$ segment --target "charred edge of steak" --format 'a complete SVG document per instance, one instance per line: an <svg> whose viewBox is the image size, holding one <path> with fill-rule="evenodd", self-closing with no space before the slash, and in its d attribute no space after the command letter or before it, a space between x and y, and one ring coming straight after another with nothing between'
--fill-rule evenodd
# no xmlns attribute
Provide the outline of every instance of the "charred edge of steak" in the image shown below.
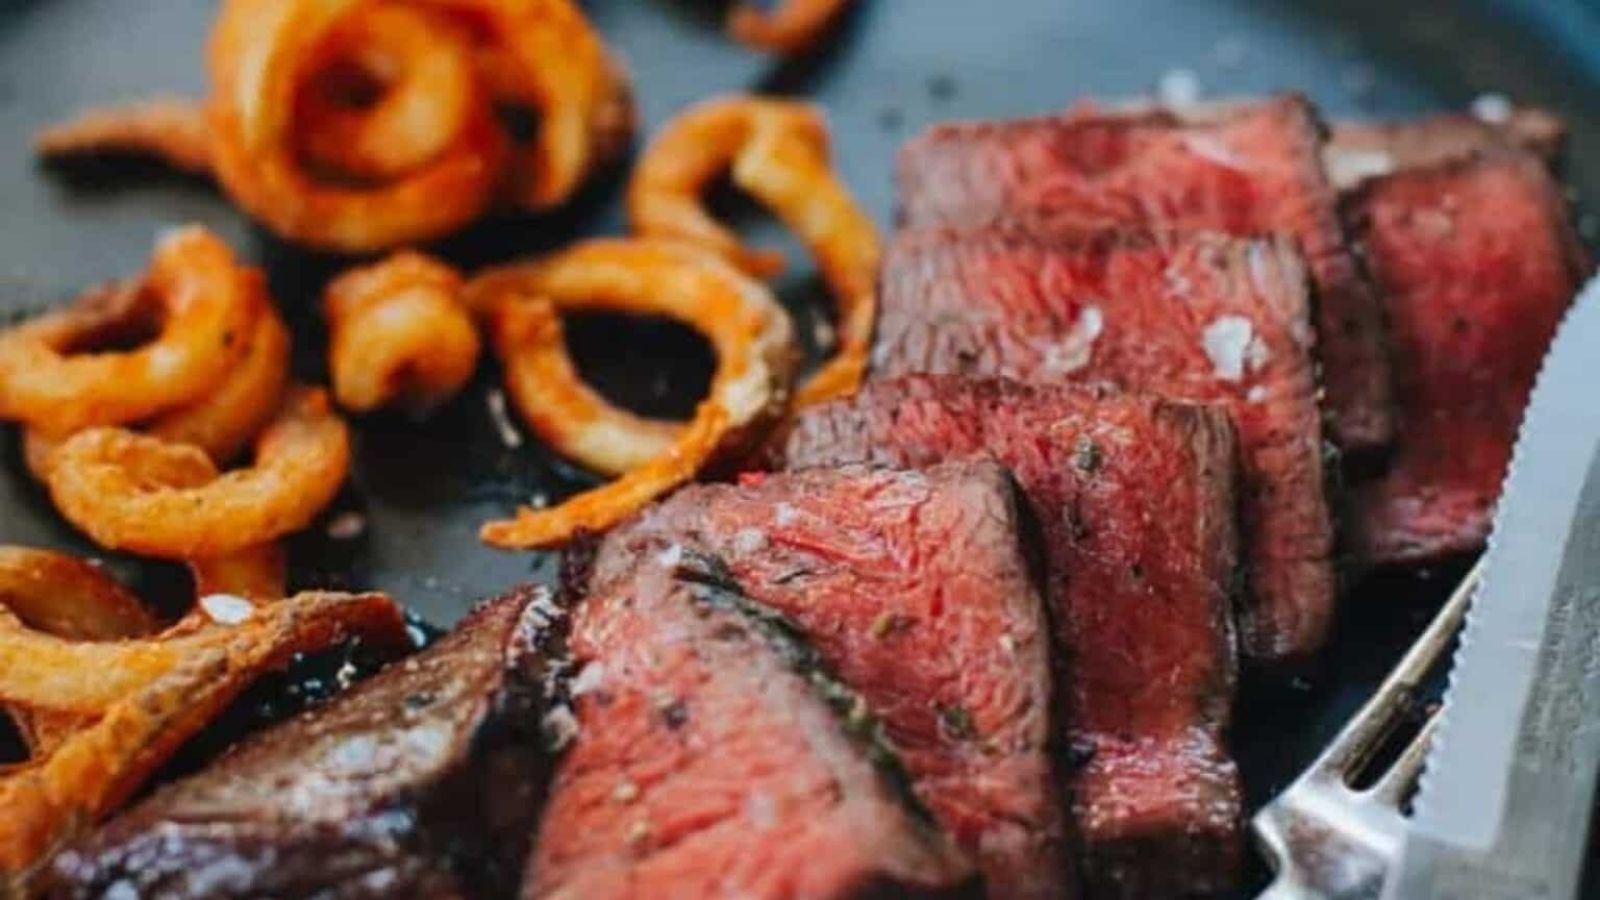
<svg viewBox="0 0 1600 900"><path fill-rule="evenodd" d="M690 595L698 604L735 615L748 624L788 669L806 681L834 714L843 733L879 773L899 801L923 827L938 831L937 820L916 794L912 777L886 735L881 721L863 696L836 677L801 628L788 617L748 596L723 559L704 553L686 550L673 575L692 588Z"/></svg>

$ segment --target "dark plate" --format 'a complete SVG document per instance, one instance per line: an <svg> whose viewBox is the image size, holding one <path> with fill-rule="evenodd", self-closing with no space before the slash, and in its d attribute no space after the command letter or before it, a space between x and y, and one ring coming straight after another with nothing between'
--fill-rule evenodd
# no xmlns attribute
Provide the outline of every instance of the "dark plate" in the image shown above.
<svg viewBox="0 0 1600 900"><path fill-rule="evenodd" d="M1250 2L1236 0L865 0L818 56L780 64L732 46L718 31L715 3L672 0L592 0L592 16L633 67L644 123L652 127L690 100L746 88L801 93L823 100L833 116L838 165L863 201L887 226L891 210L890 162L897 143L926 122L949 117L992 117L1046 112L1081 96L1117 97L1148 91L1169 71L1190 71L1208 94L1258 93L1288 86L1309 92L1330 115L1397 115L1461 107L1491 91L1558 109L1573 126L1570 180L1587 209L1600 211L1600 13L1590 0L1447 4L1330 0ZM33 129L86 106L202 88L200 50L214 4L211 0L0 0L0 309L13 314L62 300L93 281L137 271L161 228L194 220L208 224L268 270L276 296L295 327L301 377L322 380L318 288L340 261L306 255L252 228L211 186L141 166L45 171L29 155ZM386 589L437 624L448 625L476 600L521 579L552 577L553 559L488 551L475 540L477 526L535 495L559 497L587 480L536 448L507 449L486 410L485 393L496 381L489 371L457 402L425 425L381 417L358 422L358 466L338 509L363 511L370 525L358 540L339 542L317 532L294 543L297 582ZM1310 759L1418 629L1462 568L1457 565L1354 584L1323 672L1288 689L1243 700L1235 739L1254 808ZM574 335L586 368L603 386L642 409L684 411L705 379L706 353L691 337L665 327L592 323ZM612 174L567 211L547 219L488 222L440 248L465 266L536 252L584 234L619 230L619 176ZM15 432L7 429L0 480L0 541L96 552L58 518L18 465ZM118 573L179 603L183 580L168 567L112 558ZM803 306L816 289L801 272L784 285L788 298Z"/></svg>

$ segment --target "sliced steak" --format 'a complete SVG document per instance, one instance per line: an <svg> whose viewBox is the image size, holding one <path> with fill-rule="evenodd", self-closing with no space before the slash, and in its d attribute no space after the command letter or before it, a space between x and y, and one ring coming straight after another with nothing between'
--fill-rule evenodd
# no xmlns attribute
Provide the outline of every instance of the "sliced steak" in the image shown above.
<svg viewBox="0 0 1600 900"><path fill-rule="evenodd" d="M334 898L512 896L551 766L540 731L552 645L561 637L561 615L545 590L525 587L480 608L434 646L375 675L332 701L246 741L206 771L168 786L56 858L42 895L53 897L206 897L316 896Z"/></svg>
<svg viewBox="0 0 1600 900"><path fill-rule="evenodd" d="M1222 741L1232 708L1235 664L1228 600L1236 562L1233 429L1221 410L1086 386L1021 384L1002 380L920 375L870 383L855 397L811 409L799 415L774 453L779 466L805 467L863 463L911 467L992 454L1014 473L1042 531L1047 567L1046 587L1064 654L1061 697L1068 744L1087 760L1071 779L1091 896L1167 897L1216 891L1231 885L1241 855L1238 773Z"/></svg>
<svg viewBox="0 0 1600 900"><path fill-rule="evenodd" d="M1228 409L1240 442L1242 535L1252 588L1242 615L1243 649L1257 659L1280 662L1306 657L1322 645L1333 609L1332 536L1324 485L1320 422L1315 403L1305 267L1287 239L1243 240L1201 233L1142 234L1119 232L1051 236L998 230L968 232L937 229L904 233L890 246L882 278L881 314L873 368L877 377L923 372L1006 377L1025 382L1099 381Z"/></svg>
<svg viewBox="0 0 1600 900"><path fill-rule="evenodd" d="M1391 467L1383 477L1355 488L1353 536L1360 556L1374 563L1409 563L1476 549L1484 543L1526 400L1548 344L1589 265L1566 217L1559 189L1540 163L1524 155L1505 151L1445 165L1409 170L1371 180L1350 198L1350 216L1387 303L1394 331L1402 427Z"/></svg>
<svg viewBox="0 0 1600 900"><path fill-rule="evenodd" d="M662 897L796 898L969 896L977 881L968 861L918 804L866 701L834 678L791 622L745 596L718 561L684 551L639 553L595 585L576 617L572 648L581 669L572 683L580 731L557 771L523 896L575 898Z"/></svg>
<svg viewBox="0 0 1600 900"><path fill-rule="evenodd" d="M1322 129L1309 104L1297 95L1286 95L1256 102L1227 104L1182 116L1164 111L1081 111L1068 116L1006 122L953 123L933 127L906 145L898 160L901 219L909 227L982 225L1008 219L1075 224L1113 224L1220 231L1240 236L1280 233L1294 238L1307 256L1319 299L1316 321L1332 436L1346 450L1364 452L1387 445L1393 429L1387 352L1380 308L1344 237L1336 200L1321 165Z"/></svg>
<svg viewBox="0 0 1600 900"><path fill-rule="evenodd" d="M1437 115L1412 120L1368 122L1335 122L1322 156L1330 181L1337 190L1346 191L1371 178L1405 170L1456 161L1509 145L1527 151L1553 167L1559 159L1566 133L1565 123L1553 114L1536 108L1515 109L1503 122L1489 122L1462 114Z"/></svg>
<svg viewBox="0 0 1600 900"><path fill-rule="evenodd" d="M1074 880L1064 827L1065 805L1049 751L1053 725L1050 666L1050 627L1019 543L1018 511L1012 478L995 463L981 460L914 472L850 469L748 478L742 485L709 485L685 489L609 540L596 566L601 581L637 556L677 547L721 557L753 598L785 615L806 633L825 661L878 711L923 800L947 830L979 861L992 897L1069 897Z"/></svg>

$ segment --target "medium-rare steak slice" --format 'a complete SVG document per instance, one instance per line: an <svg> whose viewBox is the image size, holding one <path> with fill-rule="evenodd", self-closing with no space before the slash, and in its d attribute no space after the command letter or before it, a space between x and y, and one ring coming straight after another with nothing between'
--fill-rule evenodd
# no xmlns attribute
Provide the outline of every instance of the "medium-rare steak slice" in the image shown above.
<svg viewBox="0 0 1600 900"><path fill-rule="evenodd" d="M793 623L746 597L717 560L681 550L634 554L629 567L595 583L576 616L571 648L581 669L571 683L580 730L557 771L524 888L527 898L793 898L970 896L977 882L969 862L918 804L866 701L833 677Z"/></svg>
<svg viewBox="0 0 1600 900"><path fill-rule="evenodd" d="M1047 568L1046 587L1060 640L1067 743L1087 759L1071 779L1091 896L1168 897L1229 887L1240 859L1238 774L1222 740L1232 707L1235 664L1229 605L1236 560L1233 430L1221 410L1087 386L1027 385L996 379L917 375L870 383L854 397L804 411L773 451L776 463L793 468L861 463L922 467L944 460L992 455L1014 472L1042 532Z"/></svg>
<svg viewBox="0 0 1600 900"><path fill-rule="evenodd" d="M905 145L899 160L899 197L903 225L967 227L1011 219L1075 224L1108 224L1219 231L1243 237L1279 233L1295 238L1308 259L1318 295L1316 322L1332 437L1348 451L1367 451L1387 445L1393 430L1387 353L1380 307L1347 244L1336 202L1321 165L1322 129L1307 101L1297 95L1285 95L1250 103L1230 103L1182 116L1162 110L1077 112L1069 116L1005 122L954 123L935 126Z"/></svg>
<svg viewBox="0 0 1600 900"><path fill-rule="evenodd" d="M545 686L564 619L543 588L522 588L479 608L452 633L413 658L398 662L324 705L249 739L210 768L166 787L56 858L43 894L52 897L468 897L513 896L551 765L540 730L546 702Z"/></svg>
<svg viewBox="0 0 1600 900"><path fill-rule="evenodd" d="M1332 537L1325 491L1320 423L1316 408L1305 268L1287 238L1243 240L1210 234L1100 232L1074 236L992 230L973 232L939 229L902 233L888 251L882 278L880 324L873 368L877 377L923 372L1006 377L1025 382L1098 381L1228 409L1240 443L1242 535L1251 588L1242 615L1242 647L1254 658L1274 662L1306 657L1322 645L1333 610Z"/></svg>
<svg viewBox="0 0 1600 900"><path fill-rule="evenodd" d="M1440 166L1405 171L1369 181L1350 198L1350 215L1387 303L1394 330L1399 397L1404 416L1395 455L1385 476L1354 488L1352 534L1359 554L1374 563L1415 562L1475 549L1484 543L1525 402L1548 344L1588 265L1567 220L1560 190L1538 161L1522 154L1505 152Z"/></svg>
<svg viewBox="0 0 1600 900"><path fill-rule="evenodd" d="M986 460L938 467L924 472L852 469L747 477L741 485L708 485L685 489L609 539L596 564L600 583L639 555L684 548L722 558L749 595L795 622L833 670L879 713L922 798L944 827L978 860L992 898L1071 897L1072 875L1061 784L1049 754L1054 722L1050 670L1050 627L1019 541L1018 511L1012 478L997 464Z"/></svg>
<svg viewBox="0 0 1600 900"><path fill-rule="evenodd" d="M1334 123L1322 156L1330 181L1337 190L1348 190L1371 178L1404 170L1456 161L1509 145L1527 151L1553 167L1559 158L1566 133L1565 123L1552 113L1532 107L1513 110L1504 121L1488 122L1468 115L1448 114L1398 121L1347 121Z"/></svg>

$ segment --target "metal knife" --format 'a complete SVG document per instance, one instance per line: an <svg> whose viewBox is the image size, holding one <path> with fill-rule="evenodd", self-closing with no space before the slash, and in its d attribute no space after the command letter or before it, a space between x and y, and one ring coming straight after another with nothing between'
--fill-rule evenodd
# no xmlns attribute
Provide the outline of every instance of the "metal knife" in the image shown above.
<svg viewBox="0 0 1600 900"><path fill-rule="evenodd" d="M1547 355L1525 415L1488 547L1485 579L1470 608L1445 697L1441 723L1430 752L1399 862L1385 882L1384 900L1539 900L1570 900L1577 891L1600 762L1600 281L1598 277L1579 295Z"/></svg>

